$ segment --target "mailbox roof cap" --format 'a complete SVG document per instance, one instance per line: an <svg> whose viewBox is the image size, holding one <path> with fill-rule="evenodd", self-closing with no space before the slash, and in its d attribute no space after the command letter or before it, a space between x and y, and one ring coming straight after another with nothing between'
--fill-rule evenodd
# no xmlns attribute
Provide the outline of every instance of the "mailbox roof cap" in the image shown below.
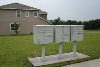
<svg viewBox="0 0 100 67"><path fill-rule="evenodd" d="M80 26L85 26L83 25L77 25Z"/></svg>
<svg viewBox="0 0 100 67"><path fill-rule="evenodd" d="M83 25L70 25L73 26L85 26Z"/></svg>
<svg viewBox="0 0 100 67"><path fill-rule="evenodd" d="M70 25L73 26L79 26L77 25Z"/></svg>
<svg viewBox="0 0 100 67"><path fill-rule="evenodd" d="M35 26L55 26L53 25L32 25Z"/></svg>
<svg viewBox="0 0 100 67"><path fill-rule="evenodd" d="M54 25L57 26L65 26L63 25Z"/></svg>
<svg viewBox="0 0 100 67"><path fill-rule="evenodd" d="M62 25L65 26L72 26L70 25Z"/></svg>
<svg viewBox="0 0 100 67"><path fill-rule="evenodd" d="M35 26L46 26L44 25L32 25Z"/></svg>
<svg viewBox="0 0 100 67"><path fill-rule="evenodd" d="M53 25L44 25L47 26L55 26Z"/></svg>

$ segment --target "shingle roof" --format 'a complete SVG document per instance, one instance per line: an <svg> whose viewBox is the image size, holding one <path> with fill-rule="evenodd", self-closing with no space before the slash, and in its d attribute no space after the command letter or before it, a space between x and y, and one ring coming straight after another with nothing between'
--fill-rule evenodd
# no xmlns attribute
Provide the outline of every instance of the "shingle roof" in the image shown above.
<svg viewBox="0 0 100 67"><path fill-rule="evenodd" d="M13 3L9 4L0 6L0 9L15 9L28 10L39 10L39 14L49 14L45 11L43 11L39 9L25 5L18 3Z"/></svg>
<svg viewBox="0 0 100 67"><path fill-rule="evenodd" d="M32 7L18 3L12 3L10 4L5 5L1 6L0 7L2 9L30 9L37 10L37 8Z"/></svg>
<svg viewBox="0 0 100 67"><path fill-rule="evenodd" d="M45 11L39 10L39 14L49 14Z"/></svg>

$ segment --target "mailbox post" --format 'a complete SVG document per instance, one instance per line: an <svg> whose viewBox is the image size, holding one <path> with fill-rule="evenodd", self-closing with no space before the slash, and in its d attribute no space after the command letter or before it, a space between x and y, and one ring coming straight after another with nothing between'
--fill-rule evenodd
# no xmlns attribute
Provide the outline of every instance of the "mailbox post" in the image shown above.
<svg viewBox="0 0 100 67"><path fill-rule="evenodd" d="M77 56L76 53L76 41L73 41L73 55L71 56Z"/></svg>
<svg viewBox="0 0 100 67"><path fill-rule="evenodd" d="M45 56L45 44L42 44L42 59L39 60L43 61L46 61Z"/></svg>
<svg viewBox="0 0 100 67"><path fill-rule="evenodd" d="M62 57L62 43L59 43L59 56L56 58L61 59Z"/></svg>

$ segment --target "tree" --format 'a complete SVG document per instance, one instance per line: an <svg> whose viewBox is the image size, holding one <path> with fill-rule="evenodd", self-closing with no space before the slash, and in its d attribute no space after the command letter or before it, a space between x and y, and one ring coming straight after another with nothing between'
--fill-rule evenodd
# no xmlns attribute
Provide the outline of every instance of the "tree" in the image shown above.
<svg viewBox="0 0 100 67"><path fill-rule="evenodd" d="M56 18L58 19L51 20L49 21L53 24L51 25L59 25L65 22L61 21L60 17Z"/></svg>
<svg viewBox="0 0 100 67"><path fill-rule="evenodd" d="M20 24L15 22L14 21L14 25L15 29L14 30L17 35L18 35L19 31L19 28Z"/></svg>
<svg viewBox="0 0 100 67"><path fill-rule="evenodd" d="M60 19L60 17L56 18L58 19L51 20L49 21L53 24L51 25L84 25L84 29L87 30L95 30L100 29L100 19L91 20L87 21L81 21L69 20L65 21Z"/></svg>
<svg viewBox="0 0 100 67"><path fill-rule="evenodd" d="M77 22L77 25L82 25L82 21L78 21L80 22Z"/></svg>

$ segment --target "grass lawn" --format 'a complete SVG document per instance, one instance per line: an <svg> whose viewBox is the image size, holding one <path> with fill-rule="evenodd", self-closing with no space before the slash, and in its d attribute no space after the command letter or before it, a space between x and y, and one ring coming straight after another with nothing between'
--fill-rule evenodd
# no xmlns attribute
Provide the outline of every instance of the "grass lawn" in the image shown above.
<svg viewBox="0 0 100 67"><path fill-rule="evenodd" d="M100 30L83 30L86 32L100 32Z"/></svg>
<svg viewBox="0 0 100 67"><path fill-rule="evenodd" d="M19 36L9 35L10 36L4 35L6 36L0 36L0 67L31 67L31 63L28 60L28 58L37 57L41 57L41 47L42 47L41 45L37 45L33 43L33 35L17 35ZM48 67L63 66L67 64L69 64L79 62L85 61L93 59L100 58L100 33L85 33L84 36L84 40L79 42L77 42L77 52L80 52L87 55L91 56L90 58L86 58L81 60L79 59L78 59L74 61L68 62L64 62L50 65L44 66L42 67ZM50 44L46 44L46 55L53 55L58 54L58 43L54 43ZM63 53L72 52L73 43L71 42L67 42L69 43L63 43Z"/></svg>

